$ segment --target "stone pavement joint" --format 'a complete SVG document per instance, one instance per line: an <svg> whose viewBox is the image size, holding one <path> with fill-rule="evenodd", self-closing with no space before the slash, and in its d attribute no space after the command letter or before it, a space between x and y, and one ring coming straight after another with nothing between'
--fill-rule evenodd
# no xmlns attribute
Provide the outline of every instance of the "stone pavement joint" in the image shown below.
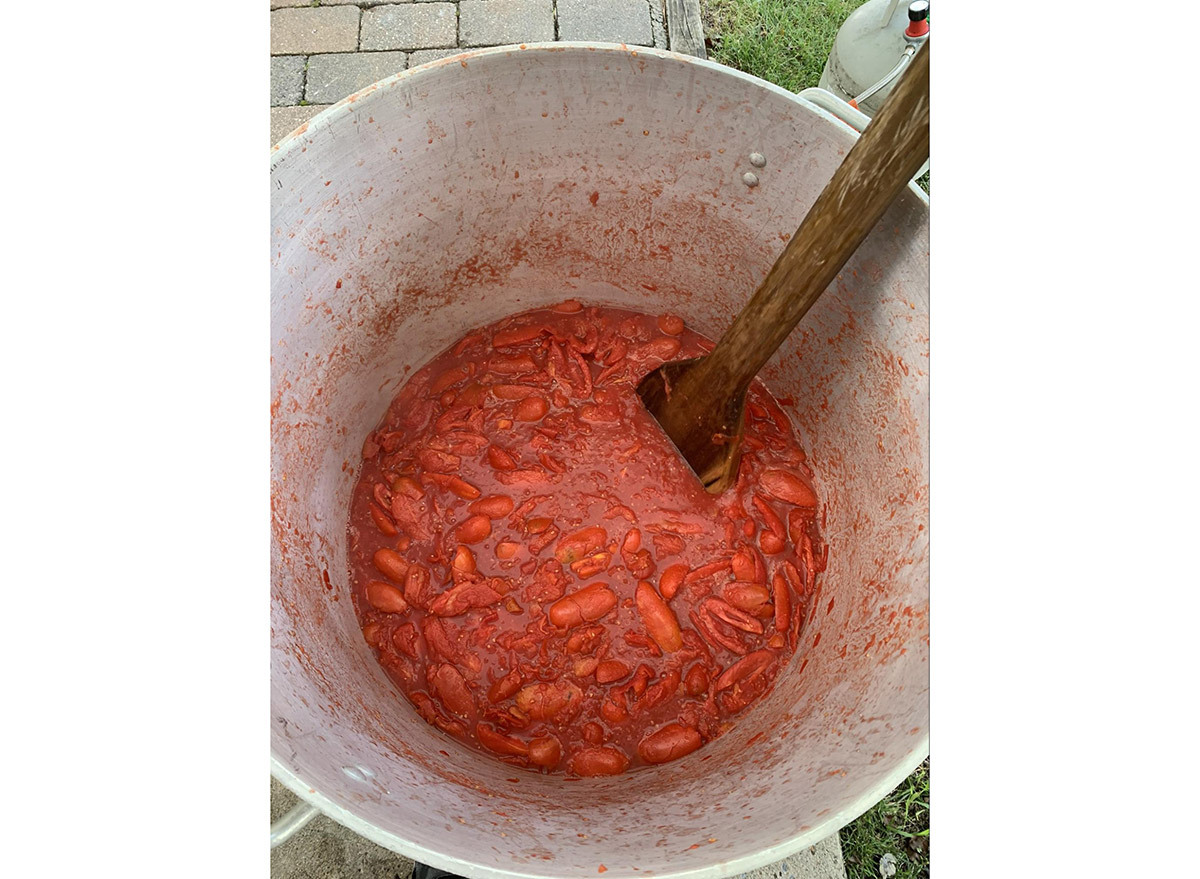
<svg viewBox="0 0 1200 879"><path fill-rule="evenodd" d="M549 41L555 40L553 0L462 0L459 5L460 9L461 46L468 47L502 45Z"/></svg>
<svg viewBox="0 0 1200 879"><path fill-rule="evenodd" d="M314 55L309 58L304 98L311 103L324 104L335 103L371 84L404 70L408 64L404 52L390 51Z"/></svg>
<svg viewBox="0 0 1200 879"><path fill-rule="evenodd" d="M604 3L598 3L593 0L557 0L558 25L559 39L632 44L650 46L653 42L649 4L644 0L608 0Z"/></svg>
<svg viewBox="0 0 1200 879"><path fill-rule="evenodd" d="M270 49L272 55L286 55L354 51L358 48L359 17L361 12L356 5L328 7L285 8L271 12L271 26Z"/></svg>
<svg viewBox="0 0 1200 879"><path fill-rule="evenodd" d="M270 70L270 94L272 107L297 105L303 97L305 62L305 56L301 55L272 56Z"/></svg>
<svg viewBox="0 0 1200 879"><path fill-rule="evenodd" d="M447 2L418 3L410 2L400 5L385 5L365 10L362 15L361 50L411 50L425 48L453 48L457 42L457 20L455 4Z"/></svg>

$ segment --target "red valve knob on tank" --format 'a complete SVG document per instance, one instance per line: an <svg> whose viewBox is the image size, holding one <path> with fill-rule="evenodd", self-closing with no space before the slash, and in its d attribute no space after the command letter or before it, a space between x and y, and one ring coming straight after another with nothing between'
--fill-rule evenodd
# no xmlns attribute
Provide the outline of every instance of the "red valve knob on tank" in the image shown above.
<svg viewBox="0 0 1200 879"><path fill-rule="evenodd" d="M919 38L927 36L929 32L928 16L930 3L925 0L916 0L909 5L908 12L909 24L904 35L911 38Z"/></svg>

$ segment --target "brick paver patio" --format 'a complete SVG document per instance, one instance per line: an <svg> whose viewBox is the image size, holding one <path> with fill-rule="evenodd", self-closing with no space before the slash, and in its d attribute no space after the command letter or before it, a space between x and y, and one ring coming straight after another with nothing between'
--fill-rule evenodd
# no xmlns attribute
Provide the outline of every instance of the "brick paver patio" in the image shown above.
<svg viewBox="0 0 1200 879"><path fill-rule="evenodd" d="M330 105L386 76L470 48L558 40L610 42L668 48L662 0L397 0L271 0L271 144Z"/></svg>

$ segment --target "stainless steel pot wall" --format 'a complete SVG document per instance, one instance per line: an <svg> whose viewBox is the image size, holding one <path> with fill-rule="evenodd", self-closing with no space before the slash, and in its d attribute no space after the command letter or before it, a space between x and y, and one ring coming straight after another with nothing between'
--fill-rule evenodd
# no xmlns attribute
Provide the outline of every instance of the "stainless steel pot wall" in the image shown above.
<svg viewBox="0 0 1200 879"><path fill-rule="evenodd" d="M928 742L927 203L916 191L905 192L764 372L764 379L786 404L806 441L825 501L831 558L794 659L769 697L723 737L682 761L612 779L567 780L516 770L462 747L422 721L384 675L362 639L347 593L344 529L362 441L406 376L474 326L567 297L683 316L693 327L717 337L760 281L856 136L823 110L774 86L712 63L646 49L559 43L471 52L386 79L323 113L276 148L272 170L272 771L293 790L362 835L424 862L480 877L543 876L727 876L780 858L824 837L868 808L926 755Z"/></svg>

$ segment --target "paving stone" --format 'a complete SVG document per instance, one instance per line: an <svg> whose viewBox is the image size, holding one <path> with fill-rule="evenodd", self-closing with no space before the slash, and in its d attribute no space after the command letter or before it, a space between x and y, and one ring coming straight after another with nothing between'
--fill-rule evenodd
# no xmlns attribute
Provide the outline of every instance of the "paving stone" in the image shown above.
<svg viewBox="0 0 1200 879"><path fill-rule="evenodd" d="M463 46L488 46L550 41L555 40L554 27L553 0L463 0L460 4L460 41Z"/></svg>
<svg viewBox="0 0 1200 879"><path fill-rule="evenodd" d="M633 44L650 46L653 42L649 4L644 0L606 0L602 3L591 0L557 0L558 24L559 39Z"/></svg>
<svg viewBox="0 0 1200 879"><path fill-rule="evenodd" d="M274 107L270 110L271 145L275 144L292 131L330 105L306 105L304 106Z"/></svg>
<svg viewBox="0 0 1200 879"><path fill-rule="evenodd" d="M406 55L402 52L390 51L315 55L310 57L305 89L305 99L312 103L335 103L369 85L404 70L406 66Z"/></svg>
<svg viewBox="0 0 1200 879"><path fill-rule="evenodd" d="M456 48L449 49L435 49L415 51L409 55L408 64L409 69L436 60L458 54L463 50Z"/></svg>
<svg viewBox="0 0 1200 879"><path fill-rule="evenodd" d="M329 7L286 8L271 12L271 27L270 50L272 55L307 54L353 51L358 48L358 33L360 10L355 6L335 6Z"/></svg>
<svg viewBox="0 0 1200 879"><path fill-rule="evenodd" d="M455 4L446 2L410 3L400 5L384 5L363 11L361 50L404 50L454 47L457 41L457 21Z"/></svg>
<svg viewBox="0 0 1200 879"><path fill-rule="evenodd" d="M413 2L413 0L320 0L318 6L353 5L365 7L405 2ZM270 0L271 9L290 7L313 7L313 0Z"/></svg>
<svg viewBox="0 0 1200 879"><path fill-rule="evenodd" d="M270 78L271 107L297 105L303 97L305 55L289 55L287 56L275 56L271 57Z"/></svg>

